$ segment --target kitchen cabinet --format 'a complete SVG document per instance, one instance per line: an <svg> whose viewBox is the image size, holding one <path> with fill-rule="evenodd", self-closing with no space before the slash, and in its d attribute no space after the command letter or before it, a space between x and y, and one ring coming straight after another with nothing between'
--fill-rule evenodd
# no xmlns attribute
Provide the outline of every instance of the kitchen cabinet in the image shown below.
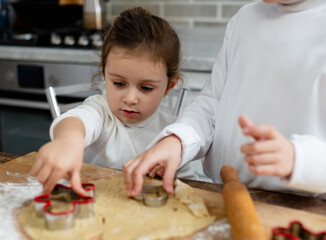
<svg viewBox="0 0 326 240"><path fill-rule="evenodd" d="M13 107L8 107L0 106L0 152L8 152L18 154L26 154L32 151L37 151L42 145L50 140L49 135L49 129L52 119L49 111L45 110L37 109L28 109Z"/></svg>

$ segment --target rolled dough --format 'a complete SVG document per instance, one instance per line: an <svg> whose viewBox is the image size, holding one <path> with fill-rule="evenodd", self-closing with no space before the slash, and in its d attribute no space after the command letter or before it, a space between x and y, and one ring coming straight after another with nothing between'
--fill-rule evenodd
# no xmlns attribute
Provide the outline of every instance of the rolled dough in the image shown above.
<svg viewBox="0 0 326 240"><path fill-rule="evenodd" d="M170 196L165 206L157 208L147 207L140 202L126 197L123 176L116 176L109 179L103 179L93 182L96 186L95 192L94 217L90 219L76 219L74 228L63 231L50 231L45 228L45 222L43 218L37 217L34 210L33 203L24 209L21 214L19 219L26 234L32 239L38 240L39 239L55 240L59 239L80 240L111 239L118 240L139 239L143 240L162 239L187 236L206 227L214 222L214 217L209 215L204 203L202 199L194 193L191 187L177 180L175 196Z"/></svg>

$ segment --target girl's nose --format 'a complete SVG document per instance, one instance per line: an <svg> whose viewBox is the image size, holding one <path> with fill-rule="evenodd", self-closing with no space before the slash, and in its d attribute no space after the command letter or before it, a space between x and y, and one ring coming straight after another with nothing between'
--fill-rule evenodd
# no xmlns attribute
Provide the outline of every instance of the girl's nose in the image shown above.
<svg viewBox="0 0 326 240"><path fill-rule="evenodd" d="M134 105L138 103L138 99L136 91L132 90L128 90L123 98L123 100L126 104L130 105Z"/></svg>

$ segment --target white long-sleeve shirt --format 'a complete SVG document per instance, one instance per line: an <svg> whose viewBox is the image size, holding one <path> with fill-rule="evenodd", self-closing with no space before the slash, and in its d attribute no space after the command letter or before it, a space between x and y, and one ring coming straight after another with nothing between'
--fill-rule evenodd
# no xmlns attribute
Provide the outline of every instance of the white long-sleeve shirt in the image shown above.
<svg viewBox="0 0 326 240"><path fill-rule="evenodd" d="M123 124L111 111L105 98L101 95L95 95L87 98L82 104L61 115L52 122L50 129L50 136L53 141L53 128L63 119L69 117L77 117L83 122L85 129L85 143L84 162L95 165L104 167L108 167L121 170L124 163L130 159L135 157L144 151L146 147L165 126L174 122L176 117L160 109L151 116L143 121L135 124ZM188 164L179 170L177 176L181 178L199 179L192 169Z"/></svg>
<svg viewBox="0 0 326 240"><path fill-rule="evenodd" d="M211 80L207 82L201 93L184 111L176 123L165 128L153 143L164 136L175 134L181 139L183 148L181 166L192 159L196 158L205 157L203 164L204 171L215 183L222 183L219 173L223 165L233 165L238 172L240 180L250 187L261 188L269 190L298 191L294 187L316 192L326 192L326 32L326 0L287 0L288 5L280 4L268 4L261 1L249 4L241 8L228 24L223 44L212 71ZM291 178L286 181L278 177L268 176L258 176L251 174L240 150L242 144L252 141L252 139L244 136L238 124L238 119L241 114L247 117L255 124L272 124L287 138L295 145L295 165Z"/></svg>

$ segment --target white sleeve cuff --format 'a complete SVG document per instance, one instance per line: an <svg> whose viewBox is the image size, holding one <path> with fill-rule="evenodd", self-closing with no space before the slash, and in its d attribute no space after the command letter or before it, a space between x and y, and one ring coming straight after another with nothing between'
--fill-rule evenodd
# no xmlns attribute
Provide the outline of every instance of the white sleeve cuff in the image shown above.
<svg viewBox="0 0 326 240"><path fill-rule="evenodd" d="M182 148L182 160L180 166L179 164L179 168L189 161L193 160L199 151L200 147L200 138L198 134L189 126L185 124L175 123L164 128L160 133L151 143L147 148L147 149L151 147L165 137L171 135L175 135L181 140Z"/></svg>
<svg viewBox="0 0 326 240"><path fill-rule="evenodd" d="M325 172L326 166L326 143L320 140L313 136L307 135L292 135L290 141L294 144L295 152L295 159L294 168L292 174L290 178L284 178L283 180L287 185L304 190L311 192L322 193L326 193L326 176Z"/></svg>

